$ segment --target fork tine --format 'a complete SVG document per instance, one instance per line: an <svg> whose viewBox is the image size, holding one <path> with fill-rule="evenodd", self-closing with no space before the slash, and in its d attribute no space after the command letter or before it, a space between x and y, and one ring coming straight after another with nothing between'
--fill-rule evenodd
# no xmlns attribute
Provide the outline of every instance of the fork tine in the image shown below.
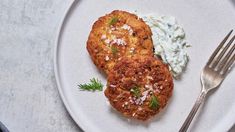
<svg viewBox="0 0 235 132"><path fill-rule="evenodd" d="M228 61L230 57L235 49L235 43L224 58L220 63L218 67L218 71L221 71L225 66L225 65Z"/></svg>
<svg viewBox="0 0 235 132"><path fill-rule="evenodd" d="M219 57L216 57L214 62L211 67L214 68L215 68L223 56L230 46L234 40L235 39L235 35L234 35L227 45L224 47L218 56Z"/></svg>
<svg viewBox="0 0 235 132"><path fill-rule="evenodd" d="M224 71L223 69L222 74L226 74L231 66L232 66L235 60L235 53L233 56L228 62L225 66Z"/></svg>
<svg viewBox="0 0 235 132"><path fill-rule="evenodd" d="M213 60L215 56L216 56L218 52L221 48L221 46L222 48L224 44L227 40L233 31L232 29L226 36L216 49L211 56L208 62L207 61L207 65L211 65L210 64Z"/></svg>

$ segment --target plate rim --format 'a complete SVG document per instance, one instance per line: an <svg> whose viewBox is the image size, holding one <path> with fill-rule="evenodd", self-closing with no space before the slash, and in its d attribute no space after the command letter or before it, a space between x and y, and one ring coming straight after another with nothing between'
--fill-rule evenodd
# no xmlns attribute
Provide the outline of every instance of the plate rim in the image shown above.
<svg viewBox="0 0 235 132"><path fill-rule="evenodd" d="M66 109L70 116L73 120L77 126L81 131L83 131L85 130L83 126L82 128L83 125L78 125L83 123L78 119L77 118L73 113L71 108L68 102L68 101L65 96L60 82L61 79L59 73L58 56L58 51L60 44L61 36L63 33L63 28L66 23L67 19L72 11L74 5L75 6L78 2L80 0L70 0L68 6L63 15L62 19L60 20L58 28L56 32L56 38L54 46L54 55L53 59L54 67L53 65L54 71L56 82L57 88L59 92L59 94Z"/></svg>

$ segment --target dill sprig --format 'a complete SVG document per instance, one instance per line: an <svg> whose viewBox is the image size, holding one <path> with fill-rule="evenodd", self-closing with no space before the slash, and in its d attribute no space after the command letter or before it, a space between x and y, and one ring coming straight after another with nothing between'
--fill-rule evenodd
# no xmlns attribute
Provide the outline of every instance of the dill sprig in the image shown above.
<svg viewBox="0 0 235 132"><path fill-rule="evenodd" d="M100 80L93 78L91 80L90 78L90 83L81 84L77 85L81 88L79 89L90 91L96 91L94 90L102 91L103 89L103 85Z"/></svg>
<svg viewBox="0 0 235 132"><path fill-rule="evenodd" d="M111 51L114 56L117 55L118 51L118 49L116 47L112 46L111 47Z"/></svg>
<svg viewBox="0 0 235 132"><path fill-rule="evenodd" d="M156 96L154 95L152 95L151 98L149 106L151 109L155 109L159 107L159 102Z"/></svg>
<svg viewBox="0 0 235 132"><path fill-rule="evenodd" d="M118 22L118 18L117 17L114 17L109 21L109 25L112 25Z"/></svg>
<svg viewBox="0 0 235 132"><path fill-rule="evenodd" d="M132 90L130 90L133 95L138 98L139 97L141 96L141 92L139 87L137 86L135 86L130 89Z"/></svg>

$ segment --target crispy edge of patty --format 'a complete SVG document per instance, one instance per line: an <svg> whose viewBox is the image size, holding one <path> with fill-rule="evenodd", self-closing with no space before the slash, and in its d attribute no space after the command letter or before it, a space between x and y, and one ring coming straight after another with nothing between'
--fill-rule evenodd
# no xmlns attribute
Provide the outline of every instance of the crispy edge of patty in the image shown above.
<svg viewBox="0 0 235 132"><path fill-rule="evenodd" d="M173 80L168 68L167 65L163 64L162 61L153 57L148 57L138 56L133 58L124 58L118 62L108 76L108 80L107 87L105 91L105 95L108 99L110 103L114 108L125 116L133 118L140 120L147 120L158 113L166 106L168 101L172 95L173 89ZM147 90L143 87L146 85L152 85L154 90L151 95L147 96L146 101L145 99L141 105L137 105L133 99L135 97L131 91L132 88L136 86L138 84L142 93ZM153 95L157 97L158 104L159 106L155 109L150 108L151 98ZM153 77L149 84L146 83L149 76ZM147 75L147 74L151 73L151 75ZM143 73L140 75L138 74ZM137 81L132 81L135 80Z"/></svg>
<svg viewBox="0 0 235 132"><path fill-rule="evenodd" d="M153 56L153 46L152 37L151 39L152 34L151 30L147 24L140 18L139 18L134 14L129 13L125 11L115 10L111 12L111 13L101 17L93 24L92 29L88 38L87 43L87 49L94 63L99 69L104 71L107 75L109 72L120 58L120 57L127 56L131 57L136 54L146 55L149 56ZM102 33L107 35L107 31L103 32L104 28L108 28L109 29L111 28L109 24L108 24L113 17L117 17L120 18L120 22L117 22L117 25L121 23L122 24L127 24L132 28L135 35L136 36L133 36L129 35L128 37L128 41L134 41L132 42L127 42L127 46L118 46L113 44L111 47L107 47L107 43L106 45L101 39ZM119 53L115 54L112 53L113 47L117 49ZM136 50L132 52L134 53L129 54L132 48Z"/></svg>

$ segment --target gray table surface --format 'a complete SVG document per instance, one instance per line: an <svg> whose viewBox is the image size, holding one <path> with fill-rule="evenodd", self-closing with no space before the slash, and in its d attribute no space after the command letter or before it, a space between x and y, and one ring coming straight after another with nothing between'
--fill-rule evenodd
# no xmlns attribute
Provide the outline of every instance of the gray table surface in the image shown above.
<svg viewBox="0 0 235 132"><path fill-rule="evenodd" d="M59 95L56 84L53 69L53 53L56 36L56 32L60 24L60 20L64 17L61 15L68 7L68 1L64 0L0 0L0 121L7 126L8 129L13 132L54 132L58 131L63 132L72 132L79 131L78 127L69 115L66 110Z"/></svg>
<svg viewBox="0 0 235 132"><path fill-rule="evenodd" d="M68 1L64 0L0 0L0 121L5 124L10 131L15 132L58 132L56 131L65 132L70 132L81 131L74 122L67 112L62 102L57 89L53 68L53 50L56 37L56 32L60 24L60 21L63 17L63 13L68 7ZM234 127L231 131L235 131Z"/></svg>

